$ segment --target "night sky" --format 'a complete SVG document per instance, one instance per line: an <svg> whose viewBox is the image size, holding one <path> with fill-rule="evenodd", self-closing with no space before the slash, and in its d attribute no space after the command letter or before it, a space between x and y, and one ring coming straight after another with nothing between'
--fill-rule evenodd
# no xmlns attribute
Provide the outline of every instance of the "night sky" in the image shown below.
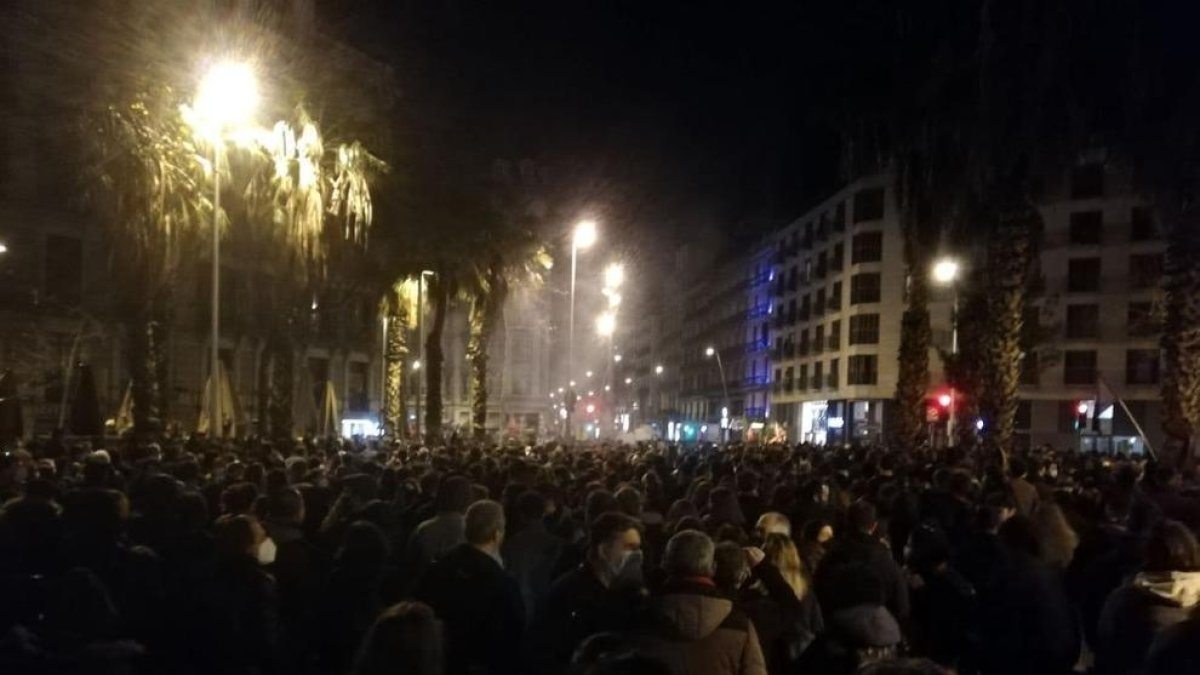
<svg viewBox="0 0 1200 675"><path fill-rule="evenodd" d="M829 66L850 44L818 9L785 3L737 9L726 2L583 2L532 0L511 1L403 2L380 0L339 0L321 5L322 18L333 33L395 66L401 90L404 124L422 128L430 146L485 157L526 157L569 172L601 207L620 210L622 217L671 240L701 228L745 235L793 218L839 183L838 141L821 104L833 91Z"/></svg>

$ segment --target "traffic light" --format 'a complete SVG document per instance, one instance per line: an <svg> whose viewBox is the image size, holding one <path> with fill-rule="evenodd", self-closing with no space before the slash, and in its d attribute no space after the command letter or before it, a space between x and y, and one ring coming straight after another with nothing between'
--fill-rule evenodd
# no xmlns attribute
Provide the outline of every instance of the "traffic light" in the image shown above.
<svg viewBox="0 0 1200 675"><path fill-rule="evenodd" d="M938 405L943 409L948 410L952 402L952 396L948 393L941 393L937 398Z"/></svg>
<svg viewBox="0 0 1200 675"><path fill-rule="evenodd" d="M1078 401L1073 404L1072 410L1074 415L1074 424L1076 432L1080 432L1086 428L1089 409L1089 404L1085 401Z"/></svg>

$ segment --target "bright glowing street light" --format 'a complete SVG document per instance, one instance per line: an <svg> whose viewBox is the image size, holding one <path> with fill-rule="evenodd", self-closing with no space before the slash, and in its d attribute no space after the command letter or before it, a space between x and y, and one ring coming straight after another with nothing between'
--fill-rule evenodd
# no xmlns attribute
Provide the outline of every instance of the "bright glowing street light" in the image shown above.
<svg viewBox="0 0 1200 675"><path fill-rule="evenodd" d="M574 231L573 240L573 246L577 249L584 249L589 247L594 244L597 238L597 232L596 223L591 220L583 220L578 223Z"/></svg>
<svg viewBox="0 0 1200 675"><path fill-rule="evenodd" d="M194 111L201 122L210 127L207 131L217 134L227 128L246 124L250 121L258 104L258 89L256 77L250 65L244 62L224 61L215 64L208 70L201 81L194 104Z"/></svg>
<svg viewBox="0 0 1200 675"><path fill-rule="evenodd" d="M616 325L616 320L615 315L610 312L604 312L596 319L596 325L597 333L603 337L611 337L615 331Z"/></svg>
<svg viewBox="0 0 1200 675"><path fill-rule="evenodd" d="M565 390L564 387L559 387L556 391L560 394L564 393Z"/></svg>
<svg viewBox="0 0 1200 675"><path fill-rule="evenodd" d="M0 243L0 254L4 254L8 252L8 248L6 244L2 243Z"/></svg>
<svg viewBox="0 0 1200 675"><path fill-rule="evenodd" d="M957 279L959 272L959 263L953 259L948 258L944 258L936 262L932 270L932 274L935 281L940 284L951 284Z"/></svg>
<svg viewBox="0 0 1200 675"><path fill-rule="evenodd" d="M655 369L655 373L659 375L661 375L664 371L664 367L660 364L661 365L656 365Z"/></svg>
<svg viewBox="0 0 1200 675"><path fill-rule="evenodd" d="M619 363L621 362L623 358L621 354L617 354L615 355L614 356L614 362Z"/></svg>
<svg viewBox="0 0 1200 675"><path fill-rule="evenodd" d="M715 353L715 349L711 346L708 346L705 351L705 355L708 357L712 357Z"/></svg>
<svg viewBox="0 0 1200 675"><path fill-rule="evenodd" d="M412 370L415 371L419 371L422 365L420 360L415 360L412 365Z"/></svg>
<svg viewBox="0 0 1200 675"><path fill-rule="evenodd" d="M608 392L611 391L611 386L606 384L604 387L604 391Z"/></svg>
<svg viewBox="0 0 1200 675"><path fill-rule="evenodd" d="M604 279L604 284L605 288L611 289L615 290L621 286L624 280L624 266L620 263L612 263L605 268Z"/></svg>
<svg viewBox="0 0 1200 675"><path fill-rule="evenodd" d="M628 377L624 379L625 384L629 385L633 383L633 379L630 377Z"/></svg>

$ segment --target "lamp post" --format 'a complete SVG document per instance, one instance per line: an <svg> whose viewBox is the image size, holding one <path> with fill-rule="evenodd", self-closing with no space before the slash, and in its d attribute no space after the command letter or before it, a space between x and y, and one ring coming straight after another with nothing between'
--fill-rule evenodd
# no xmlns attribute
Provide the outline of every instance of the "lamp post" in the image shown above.
<svg viewBox="0 0 1200 675"><path fill-rule="evenodd" d="M224 132L234 126L248 122L257 104L258 95L255 75L248 64L236 62L220 62L211 67L200 84L195 103L196 116L204 126L212 146L213 198L211 296L211 328L208 433L211 439L223 434L219 382L220 235L219 228L220 204L220 161Z"/></svg>
<svg viewBox="0 0 1200 675"><path fill-rule="evenodd" d="M724 402L723 409L728 412L730 401L727 386L726 378L721 357L720 352L710 345L704 352L707 357L715 357L721 380ZM722 429L723 440L728 440L728 428L727 426ZM725 418L728 419L728 414Z"/></svg>
<svg viewBox="0 0 1200 675"><path fill-rule="evenodd" d="M595 241L597 236L595 221L585 220L577 224L572 236L571 257L570 301L568 325L568 356L567 363L568 379L573 378L575 338L575 313L577 269L577 259L579 250L589 248ZM565 418L565 429L567 436L571 434L572 404L567 407L567 414Z"/></svg>
<svg viewBox="0 0 1200 675"><path fill-rule="evenodd" d="M958 355L958 306L959 302L957 281L959 274L959 265L956 260L949 258L942 258L933 265L932 274L934 281L940 285L951 287L953 294L951 324L952 329L951 344L951 355ZM955 388L951 382L949 397L947 429L947 445L949 446L953 441L956 424L956 402L957 394Z"/></svg>

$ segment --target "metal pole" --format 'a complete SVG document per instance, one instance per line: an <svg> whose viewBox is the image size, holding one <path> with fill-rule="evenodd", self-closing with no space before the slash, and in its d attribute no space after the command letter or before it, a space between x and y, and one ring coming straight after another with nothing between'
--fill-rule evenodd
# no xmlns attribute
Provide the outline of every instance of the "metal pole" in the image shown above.
<svg viewBox="0 0 1200 675"><path fill-rule="evenodd" d="M957 394L953 384L950 389L950 400L948 412L947 433L947 447L953 445L954 441L954 433L956 426L956 402ZM958 310L959 300L957 283L954 283L953 287L952 321L952 340L951 351L952 355L957 355L958 351Z"/></svg>
<svg viewBox="0 0 1200 675"><path fill-rule="evenodd" d="M423 294L425 272L421 271L418 282L417 322L418 330L418 361L422 369L428 367L424 362L424 349L423 310ZM422 417L423 373L418 370L416 379L415 394L415 435L418 442L422 441L421 429ZM405 373L406 378L409 373Z"/></svg>
<svg viewBox="0 0 1200 675"><path fill-rule="evenodd" d="M723 409L726 413L724 416L727 425L731 419L730 402L725 374L722 361L719 350L714 350L720 375L724 400ZM728 425L722 429L722 434L723 440L728 441L729 433Z"/></svg>
<svg viewBox="0 0 1200 675"><path fill-rule="evenodd" d="M573 237L571 248L571 268L570 291L570 301L568 327L568 344L567 377L569 390L568 398L567 415L565 419L565 431L567 436L572 436L572 421L575 395L574 394L574 386L572 386L574 361L575 331L576 278L577 266L577 247Z"/></svg>
<svg viewBox="0 0 1200 675"><path fill-rule="evenodd" d="M219 310L220 306L219 285L220 246L219 219L220 209L219 144L214 144L213 153L213 177L214 181L212 251L212 285L210 375L209 438L216 438L222 435L218 379L219 345Z"/></svg>

